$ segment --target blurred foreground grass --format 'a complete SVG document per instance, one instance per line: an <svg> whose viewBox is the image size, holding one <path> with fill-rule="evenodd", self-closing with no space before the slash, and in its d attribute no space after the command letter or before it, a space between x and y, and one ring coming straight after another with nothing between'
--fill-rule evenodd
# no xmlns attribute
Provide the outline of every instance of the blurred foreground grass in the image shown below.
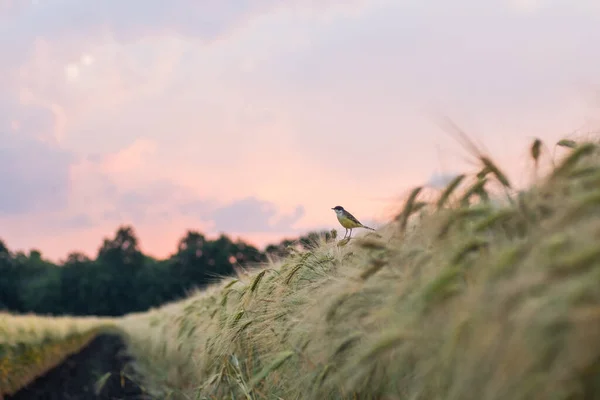
<svg viewBox="0 0 600 400"><path fill-rule="evenodd" d="M232 278L179 302L146 313L132 314L120 322L147 388L163 399L409 399L478 400L585 399L600 398L600 153L597 142L575 143L569 140L560 142L564 154L551 169L526 190L518 192L489 157L476 153L482 169L472 176L460 175L432 200L423 202L424 188L415 188L396 218L376 232L353 238L350 242L320 241L310 250L290 249L290 255L251 273ZM530 148L535 167L549 150L538 140Z"/></svg>
<svg viewBox="0 0 600 400"><path fill-rule="evenodd" d="M101 332L116 329L113 319L90 317L47 317L35 315L14 315L0 312L0 399L5 395L9 395L28 385L32 381L60 363L70 355L79 351Z"/></svg>

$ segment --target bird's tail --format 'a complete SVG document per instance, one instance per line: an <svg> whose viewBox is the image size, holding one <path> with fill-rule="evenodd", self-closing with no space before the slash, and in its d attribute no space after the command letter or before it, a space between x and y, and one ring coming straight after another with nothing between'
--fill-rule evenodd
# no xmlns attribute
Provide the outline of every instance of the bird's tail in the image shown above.
<svg viewBox="0 0 600 400"><path fill-rule="evenodd" d="M363 225L364 228L375 231L375 229L370 227L366 226Z"/></svg>

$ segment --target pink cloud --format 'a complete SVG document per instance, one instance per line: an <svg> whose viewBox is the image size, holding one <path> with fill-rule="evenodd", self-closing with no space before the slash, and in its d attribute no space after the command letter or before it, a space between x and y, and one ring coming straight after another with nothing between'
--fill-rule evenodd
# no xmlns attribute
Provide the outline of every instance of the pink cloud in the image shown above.
<svg viewBox="0 0 600 400"><path fill-rule="evenodd" d="M170 6L168 17L163 2L146 2L145 13L139 13L139 2L103 2L95 14L85 4L66 1L58 18L46 18L56 5L23 7L2 29L12 29L24 50L2 52L10 73L0 75L9 100L0 97L0 125L21 136L46 141L49 151L69 153L67 206L63 210L43 211L22 217L4 216L0 220L7 229L7 242L20 246L37 246L58 257L74 247L92 250L121 223L133 223L144 246L159 256L173 250L177 239L189 228L216 234L222 226L257 243L319 227L338 228L330 207L341 204L363 220L382 220L394 214L410 187L428 182L433 172L456 172L471 167L460 159L465 152L430 119L434 110L447 113L482 141L516 180L522 178L527 145L534 135L553 142L577 126L594 111L580 101L581 93L574 82L586 84L598 79L600 60L588 51L599 36L591 18L549 8L535 20L521 20L498 2L475 9L390 2L342 4L334 1L311 7L311 2L254 1L237 10L232 2L206 3L181 2ZM237 224L240 204L268 206L249 211L258 218L251 225ZM555 31L556 18L572 28L562 32ZM34 224L59 226L62 230L33 228ZM22 21L41 21L27 31ZM208 10L214 13L211 21L202 20ZM439 153L447 160L442 168ZM325 19L323 7L331 12Z"/></svg>
<svg viewBox="0 0 600 400"><path fill-rule="evenodd" d="M145 163L157 152L157 145L156 141L140 138L134 141L131 145L116 153L108 155L101 165L104 172L116 178L123 174L125 174L137 171L142 171Z"/></svg>

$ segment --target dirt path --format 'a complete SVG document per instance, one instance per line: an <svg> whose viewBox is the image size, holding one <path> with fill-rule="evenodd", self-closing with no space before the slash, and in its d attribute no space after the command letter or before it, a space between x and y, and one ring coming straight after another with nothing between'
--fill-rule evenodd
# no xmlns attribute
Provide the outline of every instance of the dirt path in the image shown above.
<svg viewBox="0 0 600 400"><path fill-rule="evenodd" d="M125 377L122 388L120 373L130 360L122 353L124 346L122 339L115 335L100 335L85 348L81 352L71 356L60 365L36 380L29 386L16 393L11 397L6 397L6 400L98 400L113 400L122 399L133 400L150 399L136 384ZM96 395L94 385L107 371L112 373L106 381L98 395Z"/></svg>

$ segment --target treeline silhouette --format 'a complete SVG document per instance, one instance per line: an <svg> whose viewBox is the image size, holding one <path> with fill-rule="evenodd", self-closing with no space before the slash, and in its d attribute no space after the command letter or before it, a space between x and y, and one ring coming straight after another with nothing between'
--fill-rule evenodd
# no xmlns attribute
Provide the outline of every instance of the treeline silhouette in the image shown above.
<svg viewBox="0 0 600 400"><path fill-rule="evenodd" d="M284 256L289 245L298 245L307 249L322 235L329 241L331 232L312 232L295 240L285 239L279 243L267 246L264 252L251 245L239 240L234 242L225 234L212 241L197 231L188 231L178 244L176 252L166 259L158 260L142 253L133 226L120 226L113 239L105 239L94 260L78 252L71 252L65 260L57 264L44 260L40 251L32 250L28 254L21 252L12 253L0 239L0 310L21 313L31 312L50 315L85 315L118 316L147 309L183 297L194 288L201 288L222 278L234 274L236 266L247 268L266 262L268 254Z"/></svg>

